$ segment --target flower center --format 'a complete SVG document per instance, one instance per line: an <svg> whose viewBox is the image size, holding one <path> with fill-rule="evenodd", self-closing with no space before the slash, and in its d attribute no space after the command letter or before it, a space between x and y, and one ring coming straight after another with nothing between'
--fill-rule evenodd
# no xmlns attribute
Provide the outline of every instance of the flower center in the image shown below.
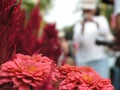
<svg viewBox="0 0 120 90"><path fill-rule="evenodd" d="M93 80L93 76L89 75L83 75L83 80L84 78L85 82L90 84Z"/></svg>
<svg viewBox="0 0 120 90"><path fill-rule="evenodd" d="M29 72L33 72L37 70L37 68L35 66L29 65L27 67L26 65L26 70L31 71Z"/></svg>

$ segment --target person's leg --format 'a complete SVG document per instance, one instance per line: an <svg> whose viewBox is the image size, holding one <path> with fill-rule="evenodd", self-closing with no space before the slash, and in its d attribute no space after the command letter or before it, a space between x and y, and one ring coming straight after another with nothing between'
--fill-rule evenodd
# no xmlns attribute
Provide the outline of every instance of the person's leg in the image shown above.
<svg viewBox="0 0 120 90"><path fill-rule="evenodd" d="M109 78L109 65L107 57L106 59L104 59L93 61L87 63L87 65L93 67L91 68L95 69L95 71L99 73L102 77L107 78Z"/></svg>

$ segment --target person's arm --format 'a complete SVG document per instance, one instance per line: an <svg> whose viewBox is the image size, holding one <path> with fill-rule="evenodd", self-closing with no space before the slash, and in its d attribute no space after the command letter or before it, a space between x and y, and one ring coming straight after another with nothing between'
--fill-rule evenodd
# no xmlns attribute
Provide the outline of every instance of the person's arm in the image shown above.
<svg viewBox="0 0 120 90"><path fill-rule="evenodd" d="M82 29L81 24L82 23L79 23L75 24L75 25L73 29L73 39L74 47L77 48L79 47L79 39L81 32L81 27Z"/></svg>
<svg viewBox="0 0 120 90"><path fill-rule="evenodd" d="M110 29L107 19L103 16L100 17L100 23L99 21L100 25L99 23L100 27L100 34L104 36L108 41L113 41L114 39L114 37Z"/></svg>
<svg viewBox="0 0 120 90"><path fill-rule="evenodd" d="M73 29L73 43L74 51L74 55L76 55L76 53L79 47L80 39L81 32L82 26L80 22L76 24L75 25Z"/></svg>

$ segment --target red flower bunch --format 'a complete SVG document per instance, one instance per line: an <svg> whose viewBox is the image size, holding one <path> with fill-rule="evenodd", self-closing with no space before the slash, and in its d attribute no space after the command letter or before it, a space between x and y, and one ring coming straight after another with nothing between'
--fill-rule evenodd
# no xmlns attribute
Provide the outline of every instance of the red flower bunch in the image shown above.
<svg viewBox="0 0 120 90"><path fill-rule="evenodd" d="M21 30L18 34L16 40L16 52L19 53L30 55L34 54L35 53L41 53L46 56L55 61L56 63L58 59L58 57L59 57L61 53L60 44L58 40L58 32L55 27L55 24L46 24L44 28L43 29L43 33L41 37L39 39L38 36L41 20L41 16L39 14L39 8L40 7L36 6L31 13L30 18L26 24L26 26L23 25L25 24L23 19L25 19L25 13L23 12L21 17L22 17L21 25L22 29Z"/></svg>
<svg viewBox="0 0 120 90"><path fill-rule="evenodd" d="M109 79L105 79L103 78L95 72L92 68L84 66L80 67L73 66L67 65L65 65L58 68L58 69L60 73L60 76L58 78L60 79L58 79L60 83L59 86L59 90L114 90L113 86L111 84Z"/></svg>
<svg viewBox="0 0 120 90"><path fill-rule="evenodd" d="M37 4L36 6L32 11L28 20L27 20L26 16L26 12L24 10L22 11L20 10L21 2L22 0L18 3L16 3L16 0L1 0L0 3L0 44L0 64L1 64L9 60L15 51L16 53L20 53L24 54L31 55L37 52L38 53L42 53L42 54L47 56L53 60L57 62L58 57L59 57L61 52L60 49L60 45L58 41L57 31L55 27L55 24L47 24L44 28L44 32L40 40L38 40L38 36L41 20L42 18L40 14L39 13L39 7ZM49 48L48 46L49 44Z"/></svg>
<svg viewBox="0 0 120 90"><path fill-rule="evenodd" d="M60 44L58 40L58 32L55 27L55 24L48 24L44 27L43 31L43 35L42 36L38 41L39 45L38 43L39 52L44 53L42 54L50 58L56 62L57 62L58 58L59 57L61 53Z"/></svg>
<svg viewBox="0 0 120 90"><path fill-rule="evenodd" d="M0 69L0 85L6 84L10 83L14 85L14 88L18 88L18 90L30 90L31 87L35 89L33 90L114 90L113 86L111 84L109 79L105 79L103 78L98 74L92 68L84 66L80 67L73 66L67 65L61 66L57 68L55 64L54 65L53 60L50 59L39 54L35 54L31 56L27 55L17 54L11 60L3 64L2 65Z"/></svg>
<svg viewBox="0 0 120 90"><path fill-rule="evenodd" d="M14 50L14 43L16 42L14 42L18 31L20 30L20 22L21 12L20 10L21 0L20 1L19 3L16 3L16 0L0 0L0 64L4 63L5 62L10 59L12 54Z"/></svg>
<svg viewBox="0 0 120 90"><path fill-rule="evenodd" d="M55 77L55 73L53 73L51 72L57 71L55 67L55 65L52 60L46 57L44 57L39 54L33 55L31 56L19 54L16 54L14 58L10 61L6 62L7 63L2 64L0 71L0 85L10 82L11 82L15 85L14 87L18 88L20 90L30 90L30 86L33 87L44 86L45 82L50 78L49 82L50 80L50 82L57 80L53 77ZM51 85L49 84L48 83L49 87L51 87L53 86L49 86ZM54 75L51 75L52 74Z"/></svg>

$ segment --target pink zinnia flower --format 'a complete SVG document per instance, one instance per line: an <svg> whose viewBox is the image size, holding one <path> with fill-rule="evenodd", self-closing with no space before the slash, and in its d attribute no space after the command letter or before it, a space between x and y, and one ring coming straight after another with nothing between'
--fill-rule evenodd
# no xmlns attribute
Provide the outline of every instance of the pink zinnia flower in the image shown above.
<svg viewBox="0 0 120 90"><path fill-rule="evenodd" d="M112 87L111 83L109 79L102 78L95 70L90 67L83 66L79 67L75 66L65 65L63 66L61 66L58 68L60 75L61 76L57 77L59 82L59 90L114 90L113 85Z"/></svg>
<svg viewBox="0 0 120 90"><path fill-rule="evenodd" d="M51 80L53 80L51 79L56 80L50 76L55 76L55 72L54 75L49 75L55 70L55 66L53 70L52 66L54 65L52 60L46 57L41 56L40 54L31 56L19 54L16 54L14 58L10 61L3 64L2 65L0 71L0 75L1 81L0 79L0 84L3 84L9 82L13 82L16 86L17 88L18 86L19 90L29 90L30 86L35 87L39 86L43 86L44 82L48 79L48 76Z"/></svg>

